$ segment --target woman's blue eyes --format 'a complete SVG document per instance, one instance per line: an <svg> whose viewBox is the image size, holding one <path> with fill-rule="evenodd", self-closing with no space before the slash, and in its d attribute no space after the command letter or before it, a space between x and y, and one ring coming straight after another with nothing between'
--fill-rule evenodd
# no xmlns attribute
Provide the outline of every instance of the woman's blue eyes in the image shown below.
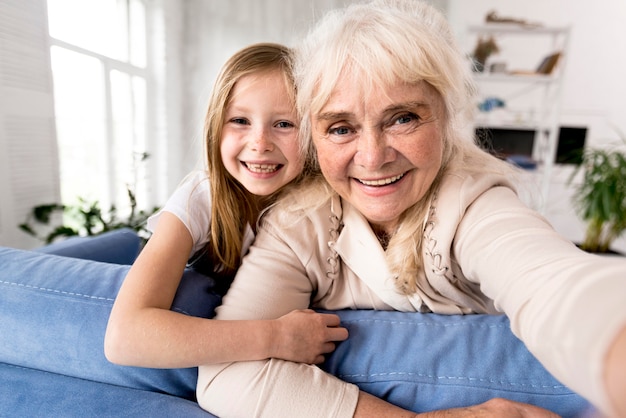
<svg viewBox="0 0 626 418"><path fill-rule="evenodd" d="M350 129L348 127L340 126L342 127L331 128L329 131L330 134L339 135L345 135L349 133L350 133Z"/></svg>
<svg viewBox="0 0 626 418"><path fill-rule="evenodd" d="M409 113L410 114L406 114L402 115L396 119L394 123L399 124L403 124L412 122L412 121L417 119L417 116L413 114Z"/></svg>
<svg viewBox="0 0 626 418"><path fill-rule="evenodd" d="M388 126L401 125L419 121L419 117L413 113L406 113L391 119L387 125ZM348 125L349 126L336 126L328 128L328 133L332 135L336 135L340 136L349 134L352 132L352 128Z"/></svg>

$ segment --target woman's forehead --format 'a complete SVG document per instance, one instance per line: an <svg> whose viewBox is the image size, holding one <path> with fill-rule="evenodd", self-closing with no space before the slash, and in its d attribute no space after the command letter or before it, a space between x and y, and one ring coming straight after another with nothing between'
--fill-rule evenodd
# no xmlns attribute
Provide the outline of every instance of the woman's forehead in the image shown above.
<svg viewBox="0 0 626 418"><path fill-rule="evenodd" d="M421 104L431 106L438 102L440 97L436 90L425 81L418 81L411 83L396 78L392 80L376 80L364 74L347 72L344 71L337 79L328 96L327 100L316 109L312 109L314 114L319 116L329 112L334 113L349 112L356 107L366 105L378 106L382 108L392 107L396 104L400 105L407 104L417 105Z"/></svg>

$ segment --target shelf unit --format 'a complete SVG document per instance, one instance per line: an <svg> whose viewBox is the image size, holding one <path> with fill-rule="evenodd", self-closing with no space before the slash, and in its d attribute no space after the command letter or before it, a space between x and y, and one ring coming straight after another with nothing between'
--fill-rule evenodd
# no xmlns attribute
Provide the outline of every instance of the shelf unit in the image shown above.
<svg viewBox="0 0 626 418"><path fill-rule="evenodd" d="M539 59L559 51L560 57L556 66L549 74L540 74L532 71L493 73L489 72L488 64L483 72L476 72L474 77L478 87L480 102L490 97L497 97L505 103L503 108L479 113L475 122L476 128L498 129L516 129L534 131L532 157L537 163L543 203L549 195L550 179L555 159L558 139L563 81L563 73L567 59L570 27L550 27L500 23L487 23L489 24L468 26L469 39L489 36L493 36L499 45L509 38L518 38L515 50L500 47L500 54L535 53ZM508 107L519 103L523 104L517 108Z"/></svg>

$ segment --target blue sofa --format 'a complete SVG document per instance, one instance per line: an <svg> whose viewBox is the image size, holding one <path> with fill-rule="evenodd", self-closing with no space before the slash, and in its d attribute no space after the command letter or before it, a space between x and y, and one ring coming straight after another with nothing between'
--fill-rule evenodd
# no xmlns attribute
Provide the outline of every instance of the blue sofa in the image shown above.
<svg viewBox="0 0 626 418"><path fill-rule="evenodd" d="M213 417L195 403L196 369L149 369L112 365L103 356L103 339L110 309L120 285L139 250L139 239L131 230L119 230L91 238L75 238L30 252L0 246L0 417L88 417ZM423 411L480 403L493 397L502 397L543 406L565 417L591 416L593 409L587 402L554 379L511 333L506 317L481 315L457 316L371 311L339 311L342 321L350 332L350 338L339 345L322 367L343 379L357 384L364 390L409 409ZM191 315L211 317L222 297L213 291L214 282L190 269L184 276L172 309Z"/></svg>

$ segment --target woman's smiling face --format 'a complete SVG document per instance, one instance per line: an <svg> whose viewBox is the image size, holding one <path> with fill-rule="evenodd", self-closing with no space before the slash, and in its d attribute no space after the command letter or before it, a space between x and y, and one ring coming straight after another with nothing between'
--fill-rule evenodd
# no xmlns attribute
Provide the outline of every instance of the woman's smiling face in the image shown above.
<svg viewBox="0 0 626 418"><path fill-rule="evenodd" d="M433 87L424 82L411 85L400 82L383 86L377 85L366 91L359 77L343 73L327 103L315 114L311 114L313 140L316 147L319 163L325 178L341 197L349 202L361 212L375 229L393 234L402 213L423 198L437 175L442 164L444 112L442 99Z"/></svg>

